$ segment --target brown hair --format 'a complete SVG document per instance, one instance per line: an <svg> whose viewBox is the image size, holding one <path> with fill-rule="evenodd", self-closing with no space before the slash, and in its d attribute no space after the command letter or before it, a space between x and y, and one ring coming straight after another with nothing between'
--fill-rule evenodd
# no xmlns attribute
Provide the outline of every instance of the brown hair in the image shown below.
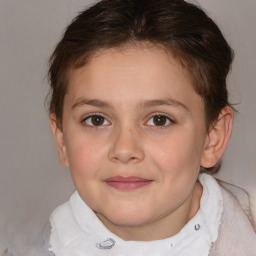
<svg viewBox="0 0 256 256"><path fill-rule="evenodd" d="M221 109L228 105L228 95L226 87L226 78L232 62L233 56L233 52L215 23L205 13L200 7L186 2L182 0L102 0L88 9L80 13L67 28L61 40L54 51L50 59L49 80L51 86L49 112L56 114L58 124L61 128L64 97L68 89L68 75L71 69L80 67L86 64L90 58L98 51L104 49L119 47L126 44L145 42L162 45L173 54L188 71L191 75L195 91L203 98L205 107L205 117L207 129L216 120Z"/></svg>

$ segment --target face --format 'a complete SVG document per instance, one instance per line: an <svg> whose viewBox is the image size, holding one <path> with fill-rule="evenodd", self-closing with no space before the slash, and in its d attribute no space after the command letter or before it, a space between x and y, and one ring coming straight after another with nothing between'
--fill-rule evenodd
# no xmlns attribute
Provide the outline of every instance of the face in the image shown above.
<svg viewBox="0 0 256 256"><path fill-rule="evenodd" d="M96 213L106 225L118 227L137 227L157 222L165 218L170 218L181 206L185 209L194 190L207 137L204 116L204 106L201 97L196 94L191 83L190 76L171 55L156 47L143 47L136 46L119 49L105 50L99 53L85 66L71 72L69 83L69 89L65 97L63 117L63 130L59 132L59 141L63 138L59 152L62 163L70 168L74 183L81 197Z"/></svg>

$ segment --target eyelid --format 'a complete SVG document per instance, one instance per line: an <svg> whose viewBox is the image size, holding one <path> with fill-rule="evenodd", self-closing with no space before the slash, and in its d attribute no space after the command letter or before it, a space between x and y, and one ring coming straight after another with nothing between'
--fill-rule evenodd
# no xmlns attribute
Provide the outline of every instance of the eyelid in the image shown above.
<svg viewBox="0 0 256 256"><path fill-rule="evenodd" d="M107 126L109 126L109 124L111 124L110 120L102 113L94 112L95 113L90 113L83 117L81 121L81 122L83 125L86 121L87 120L90 118L94 117L95 116L99 116L104 118L108 123L108 125L100 125L98 126L90 125L86 124L87 127L94 128L101 128Z"/></svg>
<svg viewBox="0 0 256 256"><path fill-rule="evenodd" d="M147 125L150 127L154 127L158 129L166 128L173 124L177 123L176 122L170 115L163 113L159 113L158 112L150 114L145 123L146 125L147 121L148 123L150 119L156 116L162 116L167 118L170 122L170 124L168 125L159 126L155 125Z"/></svg>

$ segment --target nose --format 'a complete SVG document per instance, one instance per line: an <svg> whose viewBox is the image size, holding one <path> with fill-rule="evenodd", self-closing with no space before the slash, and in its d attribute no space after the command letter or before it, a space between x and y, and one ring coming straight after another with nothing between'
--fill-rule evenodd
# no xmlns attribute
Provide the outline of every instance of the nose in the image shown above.
<svg viewBox="0 0 256 256"><path fill-rule="evenodd" d="M113 134L112 135L112 145L110 150L109 151L109 159L114 162L118 162L124 164L141 162L144 158L144 153L142 140L142 136L136 129L128 128L123 127L122 129L118 129L118 131Z"/></svg>

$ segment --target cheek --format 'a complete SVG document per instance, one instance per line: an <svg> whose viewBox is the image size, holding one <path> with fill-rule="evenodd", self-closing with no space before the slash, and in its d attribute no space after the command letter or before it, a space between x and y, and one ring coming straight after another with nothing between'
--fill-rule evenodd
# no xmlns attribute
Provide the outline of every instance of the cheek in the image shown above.
<svg viewBox="0 0 256 256"><path fill-rule="evenodd" d="M87 140L77 140L73 138L72 143L68 144L67 148L67 152L69 163L70 168L72 175L85 176L83 175L90 176L94 176L97 171L98 166L103 156L103 150L104 150L101 146L101 144L91 140L85 139Z"/></svg>
<svg viewBox="0 0 256 256"><path fill-rule="evenodd" d="M175 174L179 175L184 172L185 174L194 173L198 171L200 167L201 158L202 152L202 147L200 141L195 134L189 133L181 133L164 140L157 144L152 146L152 155L155 162L161 170L161 171L166 173L168 175L175 175Z"/></svg>

